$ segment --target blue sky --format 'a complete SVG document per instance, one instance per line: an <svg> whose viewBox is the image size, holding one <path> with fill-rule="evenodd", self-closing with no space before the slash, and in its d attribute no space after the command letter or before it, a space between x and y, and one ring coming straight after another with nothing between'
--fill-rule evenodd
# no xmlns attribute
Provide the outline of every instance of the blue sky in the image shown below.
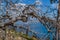
<svg viewBox="0 0 60 40"><path fill-rule="evenodd" d="M39 36L42 36L43 34L48 34L46 28L41 23L37 23L37 24L30 24L31 27L31 30L36 31L36 32L41 32L42 34L39 34ZM50 1L49 0L40 0L41 3L42 3L42 5L47 5L47 6L51 6ZM25 4L33 4L35 2L35 0L23 0L22 3L25 3ZM45 11L47 9L43 8L42 10L44 10ZM56 6L56 5L53 5L53 8L54 8L54 6ZM51 14L53 14L51 13ZM51 17L51 16L50 17ZM52 34L51 35L52 35ZM52 37L52 36L51 37Z"/></svg>
<svg viewBox="0 0 60 40"><path fill-rule="evenodd" d="M47 31L44 26L40 23L36 23L38 24L30 24L31 28L31 30L33 30L37 32L47 33ZM51 6L50 1L48 0L40 0L40 1L42 4L43 5ZM23 0L22 3L28 4L32 4L36 1L34 0ZM15 24L20 25L19 23L21 23L20 21L18 24L18 22ZM45 11L46 9L45 8L41 9ZM14 2L17 0L12 0ZM21 2L19 1L18 1L19 3ZM6 3L2 4L5 5L5 4ZM35 28L33 28L34 25ZM53 7L55 6L54 4Z"/></svg>
<svg viewBox="0 0 60 40"><path fill-rule="evenodd" d="M34 0L21 0L23 1L20 0L18 1L24 3L28 4L32 4L36 1ZM50 1L48 0L39 0L45 5L50 5ZM12 0L14 2L17 0Z"/></svg>

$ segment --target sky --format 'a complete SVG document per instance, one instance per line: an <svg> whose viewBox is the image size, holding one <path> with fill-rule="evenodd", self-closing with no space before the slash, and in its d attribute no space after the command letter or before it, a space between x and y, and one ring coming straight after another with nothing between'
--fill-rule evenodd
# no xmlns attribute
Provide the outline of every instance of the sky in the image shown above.
<svg viewBox="0 0 60 40"><path fill-rule="evenodd" d="M40 23L38 23L36 24L33 23L29 25L32 27L30 29L37 32L41 32L43 34L48 34L46 28ZM34 4L35 0L21 0L16 3L19 3L30 4ZM43 5L51 6L50 1L48 0L40 0L42 6ZM19 21L15 23L17 24L15 25L23 25L18 23L24 23L20 21ZM53 9L56 5L54 4L52 4ZM46 8L42 8L43 11L46 11ZM17 0L12 0L14 2ZM6 3L2 4L5 5L5 4ZM40 36L42 36L41 33ZM52 13L51 12L51 14L52 14Z"/></svg>
<svg viewBox="0 0 60 40"><path fill-rule="evenodd" d="M38 34L39 36L40 37L44 35L47 35L48 33L46 29L41 23L38 23L36 24L33 23L29 25L32 27L30 29L36 32L42 33L43 34ZM45 6L43 5L50 6L54 9L55 8L56 8L57 5L55 4L50 4L50 1L48 0L40 0L41 4L41 5ZM34 4L35 0L23 0L22 4L23 3L28 4ZM52 34L50 34L51 36L50 35L50 40L53 40L52 37L53 39ZM46 11L46 8L42 8L43 11ZM51 15L48 16L53 17ZM52 14L51 12L50 14ZM55 12L56 12L56 11L55 10Z"/></svg>
<svg viewBox="0 0 60 40"><path fill-rule="evenodd" d="M36 1L34 0L22 0L18 1L26 4L32 4ZM39 0L45 5L50 5L50 1L48 0ZM14 2L17 0L12 0Z"/></svg>
<svg viewBox="0 0 60 40"><path fill-rule="evenodd" d="M36 23L35 25L34 23L30 24L31 27L30 27L31 30L35 31L35 32L38 32L43 34L38 34L40 38L41 36L46 35L48 34L46 28L41 23ZM47 5L47 6L50 6L51 5L49 0L40 0L41 3L43 3L41 5ZM32 1L32 0L23 0L23 2L21 2L26 4L34 4L35 0ZM47 9L43 8L44 12ZM18 22L16 24L18 24ZM54 6L53 6L54 7ZM21 22L20 22L21 23ZM52 34L51 35L52 35ZM52 36L51 36L52 37ZM52 39L51 40L52 40Z"/></svg>
<svg viewBox="0 0 60 40"><path fill-rule="evenodd" d="M36 23L35 25L34 23L30 24L31 28L30 29L36 32L39 32L40 33L41 32L43 36L43 34L47 33L47 31L44 26L41 23ZM32 0L21 0L23 4L24 3L24 4L34 4L35 0L32 1ZM48 0L40 0L41 1L41 3L45 5L46 2L46 5L49 5L48 3L50 2ZM22 25L23 22L20 21L16 22L16 25ZM12 1L15 2L15 0ZM34 25L36 26L34 27ZM20 3L20 1L19 2ZM41 34L40 35L41 35Z"/></svg>

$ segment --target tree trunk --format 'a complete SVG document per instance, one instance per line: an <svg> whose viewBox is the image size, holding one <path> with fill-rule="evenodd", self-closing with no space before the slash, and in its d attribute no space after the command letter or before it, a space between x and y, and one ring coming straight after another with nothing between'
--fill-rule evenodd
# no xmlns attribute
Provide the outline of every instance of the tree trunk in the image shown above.
<svg viewBox="0 0 60 40"><path fill-rule="evenodd" d="M58 9L57 18L57 23L60 24L60 0L59 1ZM56 39L56 40L60 40L59 37L60 37L60 33L59 35L60 31L59 33L60 26L58 27L57 28Z"/></svg>

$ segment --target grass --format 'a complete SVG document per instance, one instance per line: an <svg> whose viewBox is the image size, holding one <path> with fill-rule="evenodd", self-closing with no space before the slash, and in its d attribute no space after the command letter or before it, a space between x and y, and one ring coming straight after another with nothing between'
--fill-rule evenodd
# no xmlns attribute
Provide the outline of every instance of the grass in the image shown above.
<svg viewBox="0 0 60 40"><path fill-rule="evenodd" d="M24 38L28 40L38 40L34 37L30 37L27 35L20 32L16 32L15 30L7 30L6 31L10 33L8 34L14 35L16 37L20 37Z"/></svg>

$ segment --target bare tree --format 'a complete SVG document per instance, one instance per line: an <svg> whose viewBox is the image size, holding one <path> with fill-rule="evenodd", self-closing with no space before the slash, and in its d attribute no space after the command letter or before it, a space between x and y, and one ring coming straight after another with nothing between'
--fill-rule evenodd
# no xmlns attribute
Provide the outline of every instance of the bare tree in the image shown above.
<svg viewBox="0 0 60 40"><path fill-rule="evenodd" d="M58 31L60 29L60 26L59 25L60 25L60 23L59 22L60 20L59 20L59 16L60 16L60 10L59 9L60 9L59 5L60 6L60 2L58 7L58 13L57 13L57 16L55 16L54 11L55 9L50 8L49 6L48 7L46 6L45 7L47 7L48 10L50 9L50 12L46 11L45 13L43 11L39 9L40 10L40 13L39 14L43 14L40 16L40 15L38 15L38 12L39 12L38 9L36 8L36 5L34 4L33 5L25 5L24 3L23 6L20 4L20 6L22 6L22 8L19 9L19 8L16 7L19 6L19 5L16 6L16 4L15 3L18 1L15 2L14 4L12 1L4 0L6 2L6 6L5 7L6 8L6 11L4 12L6 14L4 15L3 14L0 16L1 18L0 18L0 21L1 23L0 23L1 25L0 26L1 29L3 29L5 31L5 36L6 36L6 30L9 26L12 26L14 28L14 31L17 26L14 25L15 22L17 22L19 20L23 22L28 22L29 20L28 19L29 17L32 16L32 18L34 17L34 18L37 18L41 24L42 23L46 28L48 30L48 34L44 36L43 38L41 38L41 40L43 40L49 37L48 36L50 36L50 33L52 33L54 38L56 38L56 40L58 40L58 38L55 37L56 35L53 33L56 32L55 30L51 30L57 28L57 33L58 33ZM26 30L26 34L28 34L28 32L32 32L34 37L35 36L37 39L40 40L40 38L35 35L38 34L38 32L36 33L36 32L29 30L29 26L26 28L23 27L23 26L18 27ZM53 11L54 18L53 19L52 18L48 17L46 15L48 15L48 13L49 13ZM5 37L2 39L5 40ZM58 34L57 34L57 37L58 37ZM1 8L0 10L2 10ZM38 4L40 4L38 3ZM20 9L22 9L20 10ZM9 14L9 13L11 13ZM57 27L57 26L59 26ZM38 0L39 1L39 0ZM55 1L54 1L55 2ZM1 3L0 3L1 4ZM40 6L40 5L39 5ZM58 28L59 28L59 29Z"/></svg>

